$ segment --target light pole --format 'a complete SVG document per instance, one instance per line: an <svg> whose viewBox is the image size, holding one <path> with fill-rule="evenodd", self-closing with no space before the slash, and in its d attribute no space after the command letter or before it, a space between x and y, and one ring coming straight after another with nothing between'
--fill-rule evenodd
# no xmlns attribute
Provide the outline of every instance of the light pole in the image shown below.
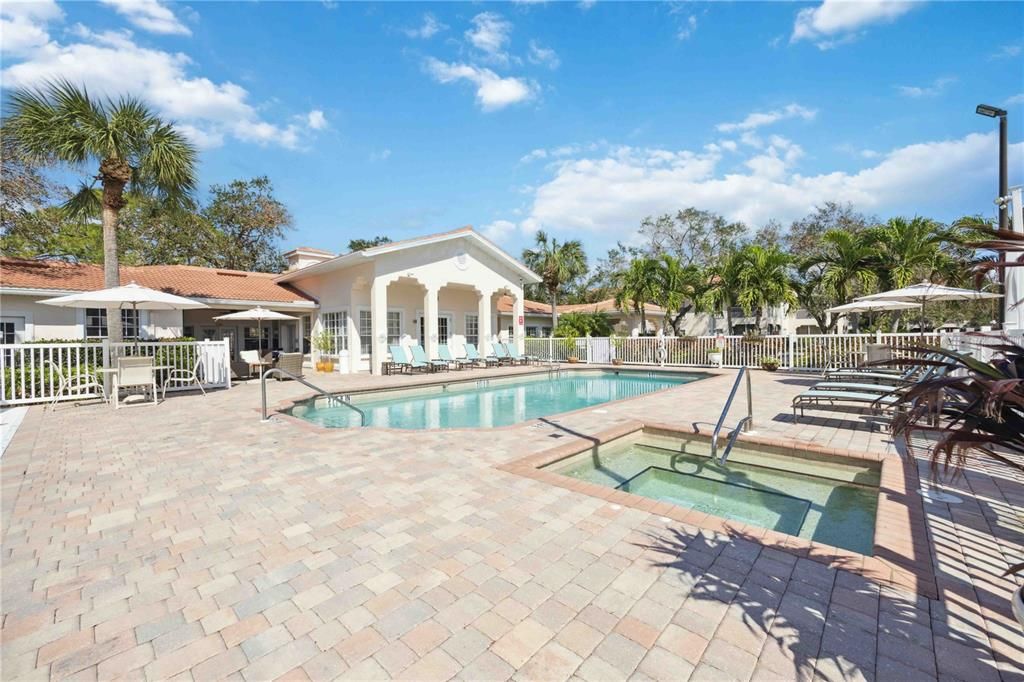
<svg viewBox="0 0 1024 682"><path fill-rule="evenodd" d="M999 192L998 196L999 216L999 230L1008 230L1008 212L1007 208L1008 192L1008 150L1007 111L991 105L979 104L976 108L976 114L999 119Z"/></svg>

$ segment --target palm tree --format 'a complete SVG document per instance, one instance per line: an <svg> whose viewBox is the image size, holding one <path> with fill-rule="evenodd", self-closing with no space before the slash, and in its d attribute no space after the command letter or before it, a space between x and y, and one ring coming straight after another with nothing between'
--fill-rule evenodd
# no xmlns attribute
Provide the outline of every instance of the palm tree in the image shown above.
<svg viewBox="0 0 1024 682"><path fill-rule="evenodd" d="M641 327L641 333L647 333L646 316L646 304L651 302L660 294L659 279L662 260L648 257L639 257L632 261L627 269L617 274L618 285L615 297L616 306L621 310L633 309L640 315Z"/></svg>
<svg viewBox="0 0 1024 682"><path fill-rule="evenodd" d="M677 332L678 325L682 318L692 307L702 290L703 279L700 268L694 265L683 265L679 259L666 253L660 256L655 272L656 286L654 301L666 311L665 321L670 325L673 333Z"/></svg>
<svg viewBox="0 0 1024 682"><path fill-rule="evenodd" d="M60 163L80 170L98 164L98 173L90 183L82 183L79 191L64 206L72 214L101 212L103 232L104 285L109 287L119 286L117 235L120 212L126 204L126 192L154 195L163 200L176 201L188 196L196 187L195 168L196 150L172 125L160 119L141 101L130 96L114 100L93 99L86 90L66 81L53 81L38 89L17 89L10 94L10 115L4 123L5 132L11 135L19 149L30 159ZM118 308L108 309L107 323L110 341L121 341L121 320Z"/></svg>
<svg viewBox="0 0 1024 682"><path fill-rule="evenodd" d="M557 325L557 301L560 288L571 280L584 274L587 269L586 259L581 242L576 239L560 244L541 230L535 234L535 248L523 250L523 260L526 265L541 276L542 285L548 294L551 307L552 333Z"/></svg>
<svg viewBox="0 0 1024 682"><path fill-rule="evenodd" d="M737 300L747 313L755 311L755 326L760 330L762 317L767 307L787 304L794 307L797 303L797 294L792 282L791 272L792 258L776 246L767 248L756 244L746 246L741 252L740 289L737 296Z"/></svg>
<svg viewBox="0 0 1024 682"><path fill-rule="evenodd" d="M854 289L862 294L872 291L877 283L878 277L875 267L876 250L871 239L865 233L854 233L843 230L834 229L828 231L821 236L821 252L805 261L800 267L802 274L817 268L821 284L833 297L836 304L844 304L850 301Z"/></svg>
<svg viewBox="0 0 1024 682"><path fill-rule="evenodd" d="M948 235L941 225L929 219L918 217L908 220L901 216L869 229L866 236L876 247L875 269L878 280L885 289L902 288L923 280L931 279L936 273L948 268L947 257L940 245L948 239Z"/></svg>
<svg viewBox="0 0 1024 682"><path fill-rule="evenodd" d="M743 249L734 249L721 253L716 262L711 264L703 273L702 278L705 283L704 292L698 297L698 306L700 310L711 313L723 311L726 322L726 334L732 334L732 307L737 304L745 255Z"/></svg>

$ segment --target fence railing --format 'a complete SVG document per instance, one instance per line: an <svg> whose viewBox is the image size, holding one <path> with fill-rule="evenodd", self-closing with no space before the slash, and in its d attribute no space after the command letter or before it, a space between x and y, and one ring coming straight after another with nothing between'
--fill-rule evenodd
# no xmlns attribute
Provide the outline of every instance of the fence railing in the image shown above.
<svg viewBox="0 0 1024 682"><path fill-rule="evenodd" d="M91 343L44 343L0 344L0 406L51 402L56 399L63 379L91 374L102 383L105 375L97 370L117 367L118 358L134 356L154 357L154 365L165 367L157 372L157 385L162 386L173 369L193 369L199 363L199 377L205 389L230 387L231 378L229 341L225 339L221 341L150 341L111 343L105 340ZM61 396L62 401L101 397L101 391L72 389ZM188 386L170 384L167 391L189 390Z"/></svg>
<svg viewBox="0 0 1024 682"><path fill-rule="evenodd" d="M819 334L807 335L743 336L576 338L526 338L525 343L526 353L546 361L566 362L573 358L582 363L605 363L618 359L624 364L706 367L758 367L766 357L776 360L781 368L794 370L823 371L828 368L861 364L868 359L869 350L886 351L895 358L908 356L907 349L924 345L954 347L961 335L933 333L879 333L870 334Z"/></svg>

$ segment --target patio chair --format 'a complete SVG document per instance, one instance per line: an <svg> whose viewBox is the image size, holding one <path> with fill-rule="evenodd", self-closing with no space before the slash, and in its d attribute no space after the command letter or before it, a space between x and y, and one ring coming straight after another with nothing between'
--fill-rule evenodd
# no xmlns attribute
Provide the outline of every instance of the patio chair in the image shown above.
<svg viewBox="0 0 1024 682"><path fill-rule="evenodd" d="M45 362L56 376L58 388L53 401L49 404L51 409L55 409L56 405L64 396L74 393L80 394L91 389L98 389L101 396L105 397L105 386L89 368L76 367L76 373L66 376L59 364L51 360Z"/></svg>
<svg viewBox="0 0 1024 682"><path fill-rule="evenodd" d="M161 399L165 399L167 389L170 384L176 384L188 386L195 384L200 390L205 397L206 393L199 376L202 365L202 357L197 355L196 361L192 369L186 369L178 368L170 370L163 382Z"/></svg>
<svg viewBox="0 0 1024 682"><path fill-rule="evenodd" d="M442 369L446 371L449 369L448 363L442 360L429 360L422 346L418 344L410 347L414 363L424 363L429 367L430 371L437 371Z"/></svg>
<svg viewBox="0 0 1024 682"><path fill-rule="evenodd" d="M478 352L474 344L466 343L465 348L468 360L474 363L484 363L485 366L498 365L499 363L498 359L493 357L482 357Z"/></svg>
<svg viewBox="0 0 1024 682"><path fill-rule="evenodd" d="M276 367L285 371L297 377L303 377L303 354L299 352L293 353L280 353L277 360ZM275 378L280 381L291 380L291 378L276 373Z"/></svg>
<svg viewBox="0 0 1024 682"><path fill-rule="evenodd" d="M392 357L392 363L404 369L426 371L430 371L430 364L416 359L410 360L406 354L403 346L400 345L388 346Z"/></svg>
<svg viewBox="0 0 1024 682"><path fill-rule="evenodd" d="M153 357L126 357L118 359L118 371L114 376L113 396L115 409L120 409L119 394L121 389L139 388L145 390L150 390L153 398L151 405L158 405L156 379Z"/></svg>
<svg viewBox="0 0 1024 682"><path fill-rule="evenodd" d="M475 363L467 358L457 358L453 357L447 344L440 344L438 347L438 353L440 360L448 363L449 367L453 366L457 369L462 369L466 367L473 367Z"/></svg>
<svg viewBox="0 0 1024 682"><path fill-rule="evenodd" d="M246 351L240 351L239 356L242 361L248 366L248 374L251 379L254 375L253 368L260 368L259 374L261 374L263 367L268 365L261 359L258 350L248 350Z"/></svg>

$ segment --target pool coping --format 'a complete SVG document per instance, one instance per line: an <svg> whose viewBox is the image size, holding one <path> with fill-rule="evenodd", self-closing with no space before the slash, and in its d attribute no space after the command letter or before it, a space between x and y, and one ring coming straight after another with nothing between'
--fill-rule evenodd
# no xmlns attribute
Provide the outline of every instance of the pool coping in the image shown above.
<svg viewBox="0 0 1024 682"><path fill-rule="evenodd" d="M406 433L412 430L426 432L475 432L521 428L538 422L549 421L601 408L606 405L617 405L646 398L653 395L686 387L693 381L660 389L635 396L529 419L504 426L409 429L369 425L360 428L386 432ZM588 371L636 372L690 375L703 375L695 381L709 380L728 375L723 372L717 372L704 367L694 370L690 368L647 366L625 368L614 365L590 365L584 364L570 367L560 366L559 371L566 373L576 373ZM348 391L336 391L335 394L352 396L423 388L456 383L465 383L487 379L508 379L546 375L551 369L539 369L535 371L526 371L508 375L489 375L479 379L467 378L454 381L439 379L387 387L371 387ZM290 414L289 410L300 403L320 397L319 393L313 392L283 400L268 408L268 416L274 416L316 432L337 430L336 427L323 426ZM425 373L424 378L432 376Z"/></svg>
<svg viewBox="0 0 1024 682"><path fill-rule="evenodd" d="M494 467L500 470L529 478L710 531L738 536L766 546L860 575L877 583L909 589L922 596L936 600L938 595L917 469L912 461L897 454L862 452L826 447L800 441L741 434L736 441L786 450L790 456L821 455L876 461L881 465L873 551L871 556L727 519L558 474L542 468L637 432L671 437L710 438L698 430L690 431L666 424L632 420L591 435L575 434L578 439Z"/></svg>

